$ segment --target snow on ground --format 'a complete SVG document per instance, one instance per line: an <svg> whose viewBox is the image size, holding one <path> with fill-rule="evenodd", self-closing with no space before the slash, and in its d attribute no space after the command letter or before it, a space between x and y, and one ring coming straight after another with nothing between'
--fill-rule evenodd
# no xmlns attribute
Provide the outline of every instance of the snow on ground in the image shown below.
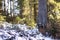
<svg viewBox="0 0 60 40"><path fill-rule="evenodd" d="M32 29L28 29L28 25L27 27L24 23L24 25L19 24L15 24L5 23L1 25L0 26L0 40L54 40L52 38L47 36L48 37L46 37L39 32L37 28ZM3 28L2 29L2 27L3 27Z"/></svg>

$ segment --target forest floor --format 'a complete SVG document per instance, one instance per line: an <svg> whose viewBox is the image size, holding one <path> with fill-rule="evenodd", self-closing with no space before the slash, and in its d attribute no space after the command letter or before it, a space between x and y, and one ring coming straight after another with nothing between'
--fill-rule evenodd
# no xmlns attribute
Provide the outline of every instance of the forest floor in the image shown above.
<svg viewBox="0 0 60 40"><path fill-rule="evenodd" d="M20 25L22 24L11 24L6 22L2 24L0 24L0 40L53 40L52 37L48 37L48 36L49 35L45 36L41 33L39 32L37 28L32 29L34 28L29 28L26 24Z"/></svg>

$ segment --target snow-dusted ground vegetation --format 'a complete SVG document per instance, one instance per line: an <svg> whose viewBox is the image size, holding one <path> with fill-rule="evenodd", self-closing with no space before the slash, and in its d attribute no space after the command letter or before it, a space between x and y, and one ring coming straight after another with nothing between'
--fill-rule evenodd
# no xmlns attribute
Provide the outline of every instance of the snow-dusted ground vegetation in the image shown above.
<svg viewBox="0 0 60 40"><path fill-rule="evenodd" d="M33 28L30 28L24 24L25 25L17 24L12 24L5 22L2 24L0 24L0 40L54 40L52 38L47 36L43 36L38 30L37 28L31 29Z"/></svg>

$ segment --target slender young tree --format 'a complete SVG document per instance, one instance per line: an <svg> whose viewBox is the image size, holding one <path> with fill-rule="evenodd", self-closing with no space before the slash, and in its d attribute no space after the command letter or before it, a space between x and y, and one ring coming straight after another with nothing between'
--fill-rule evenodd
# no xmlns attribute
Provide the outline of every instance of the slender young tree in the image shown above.
<svg viewBox="0 0 60 40"><path fill-rule="evenodd" d="M36 7L36 3L37 5L36 0L34 0L35 4L34 5L34 19L36 23L36 14L37 16Z"/></svg>

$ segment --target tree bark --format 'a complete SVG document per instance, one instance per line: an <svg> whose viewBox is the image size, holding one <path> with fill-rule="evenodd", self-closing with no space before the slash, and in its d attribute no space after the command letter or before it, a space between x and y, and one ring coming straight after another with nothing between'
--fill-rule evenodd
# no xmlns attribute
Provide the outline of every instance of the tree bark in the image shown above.
<svg viewBox="0 0 60 40"><path fill-rule="evenodd" d="M41 25L42 26L46 26L47 22L47 0L39 0L39 4L38 13L37 20L37 24Z"/></svg>

